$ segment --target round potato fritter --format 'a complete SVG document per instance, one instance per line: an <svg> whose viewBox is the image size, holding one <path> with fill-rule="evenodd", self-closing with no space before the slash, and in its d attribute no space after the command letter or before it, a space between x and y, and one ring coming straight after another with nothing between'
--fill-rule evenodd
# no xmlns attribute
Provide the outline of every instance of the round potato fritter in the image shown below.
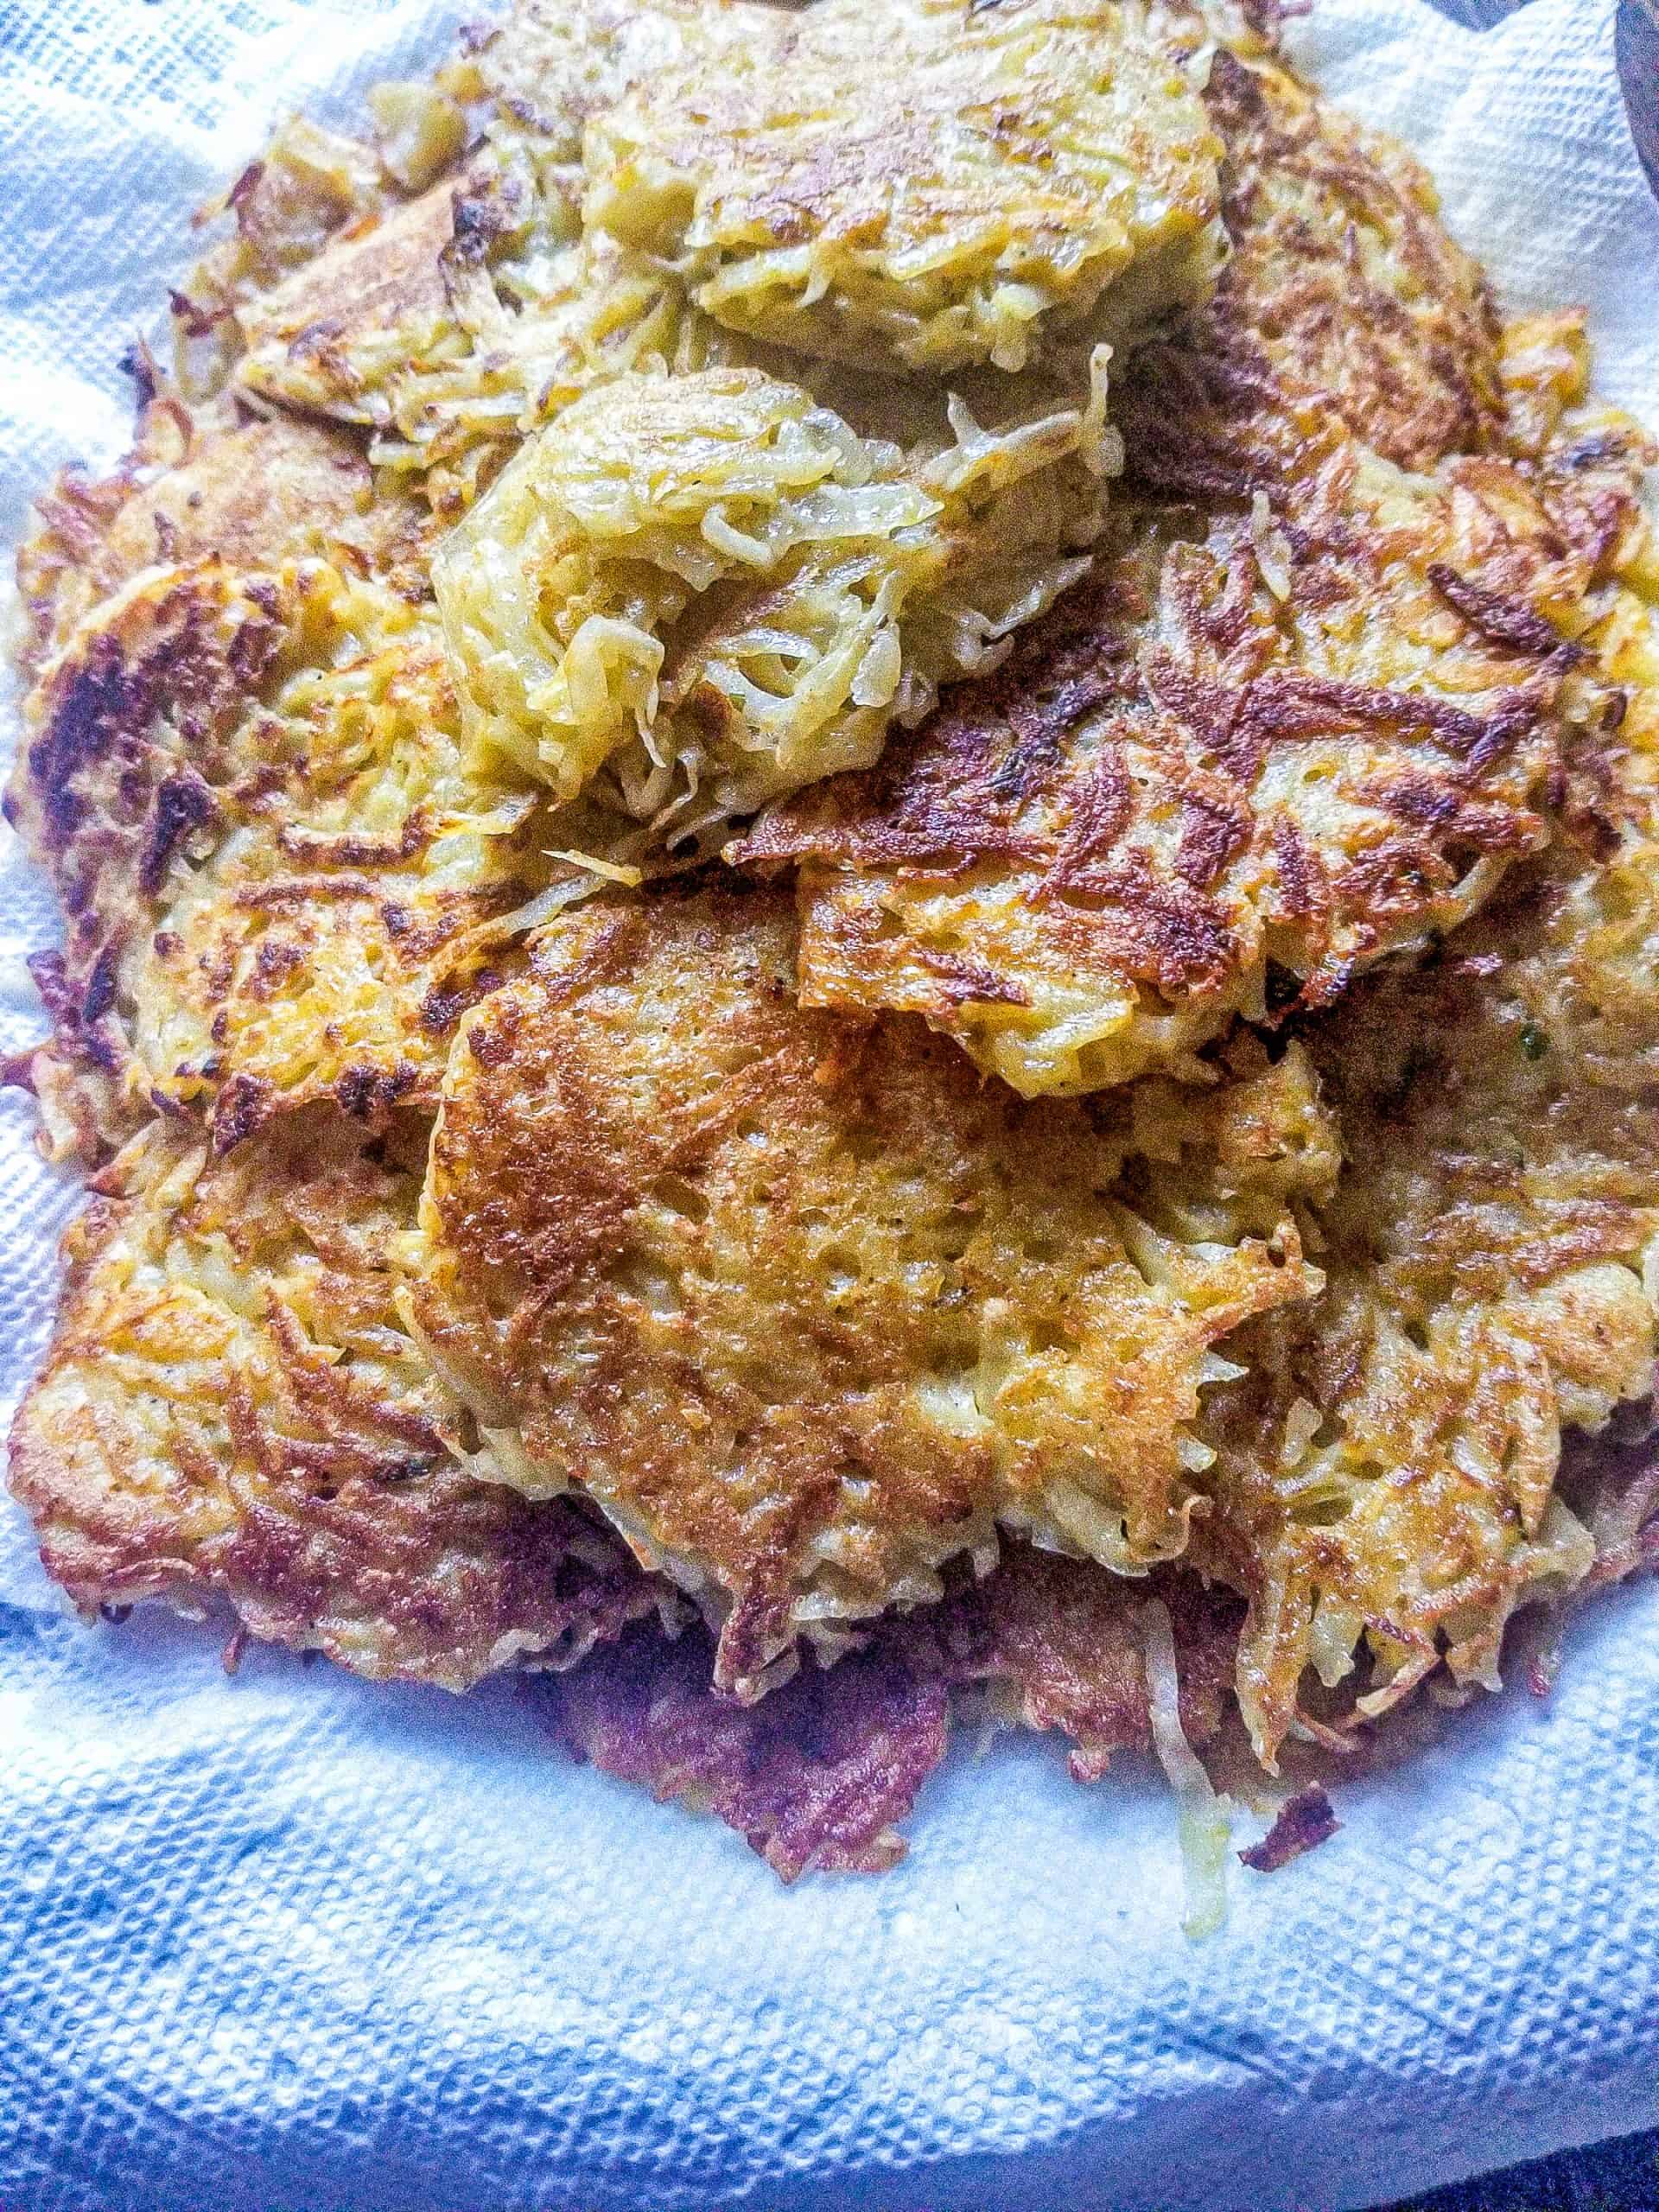
<svg viewBox="0 0 1659 2212"><path fill-rule="evenodd" d="M1632 878L1539 869L1471 931L1468 948L1427 973L1394 973L1366 984L1307 1040L1332 1096L1351 1169L1317 1217L1325 1294L1300 1312L1247 1328L1236 1357L1249 1374L1211 1395L1198 1427L1216 1452L1217 1514L1195 1531L1195 1556L1252 1599L1238 1662L1240 1700L1265 1757L1293 1724L1308 1661L1332 1688L1367 1654L1353 1709L1361 1719L1387 1711L1444 1661L1456 1681L1496 1688L1502 1633L1517 1604L1570 1588L1591 1570L1596 1546L1554 1491L1565 1431L1602 1428L1618 1406L1651 1395L1656 1342L1653 1284L1659 1268L1659 1122L1649 1086L1602 1083L1588 1071L1596 1026L1611 1012L1640 1066L1659 1049L1659 1010L1649 976L1619 976ZM1659 856L1648 842L1637 864L1645 876Z"/></svg>
<svg viewBox="0 0 1659 2212"><path fill-rule="evenodd" d="M1116 508L1089 578L1026 633L995 674L950 691L931 719L865 776L829 780L764 817L727 855L748 866L795 862L804 927L803 988L809 1003L918 1012L1024 1094L1099 1089L1159 1066L1202 1080L1197 1052L1236 1019L1332 1002L1370 963L1452 930L1480 907L1515 859L1539 848L1601 774L1611 690L1586 664L1578 636L1597 618L1618 533L1571 512L1513 463L1471 459L1418 478L1344 443L1279 505ZM1617 510L1632 524L1642 442L1631 436Z"/></svg>
<svg viewBox="0 0 1659 2212"><path fill-rule="evenodd" d="M1100 488L1084 411L1045 407L991 432L954 415L941 451L864 438L798 385L747 368L615 377L579 398L525 447L440 550L432 575L480 766L506 761L570 802L588 790L640 843L714 840L772 796L877 758L891 724L920 719L940 679L976 664L1015 619L1046 605L1086 564L1079 551L1097 528Z"/></svg>
<svg viewBox="0 0 1659 2212"><path fill-rule="evenodd" d="M456 1017L512 955L501 923L553 873L537 788L469 776L463 764L458 709L436 622L384 582L361 581L345 556L287 562L272 574L240 575L217 559L143 571L81 625L32 694L9 809L50 866L72 922L58 966L58 1040L36 1070L43 1096L73 1085L77 1067L102 1081L94 1139L118 1142L149 1111L196 1106L209 1113L220 1151L273 1114L327 1097L372 1123L397 1104L433 1099ZM79 1131L88 1116L67 1103L60 1122Z"/></svg>
<svg viewBox="0 0 1659 2212"><path fill-rule="evenodd" d="M997 1522L1131 1570L1181 1551L1205 1454L1191 1442L1202 1388L1230 1370L1211 1351L1246 1316L1306 1295L1318 1279L1305 1265L1285 1194L1329 1173L1322 1121L1299 1057L1189 1099L1154 1090L1109 1113L1062 1103L1026 1107L917 1024L861 1028L796 1007L793 927L782 901L715 893L585 908L536 942L531 976L479 1007L456 1043L433 1148L411 1313L440 1364L490 1433L513 1432L502 1465L535 1492L582 1485L654 1564L661 1563L725 1612L720 1681L753 1695L800 1631L833 1637L849 1618L938 1595L937 1566L957 1551L990 1552Z"/></svg>
<svg viewBox="0 0 1659 2212"><path fill-rule="evenodd" d="M1243 1330L1236 1356L1248 1372L1207 1395L1198 1427L1218 1456L1208 1477L1217 1510L1194 1528L1194 1556L1250 1597L1237 1674L1241 1704L1264 1757L1294 1722L1311 1660L1327 1688L1348 1681L1348 1719L1385 1713L1444 1662L1457 1682L1496 1687L1503 1631L1519 1604L1568 1591L1599 1572L1594 1486L1586 1524L1563 1504L1556 1485L1565 1432L1603 1430L1619 1407L1649 1400L1654 1388L1659 1257L1659 645L1649 606L1624 590L1608 596L1587 642L1627 705L1605 810L1514 874L1489 908L1427 963L1382 969L1300 1031L1337 1123L1344 1169L1309 1222L1327 1285L1319 1299Z"/></svg>
<svg viewBox="0 0 1659 2212"><path fill-rule="evenodd" d="M227 429L198 431L177 409L146 410L135 452L111 476L96 481L69 471L37 505L36 527L18 553L18 590L32 626L27 657L31 675L50 651L61 649L92 611L145 569L189 566L214 558L236 572L270 570L289 556L350 543L378 568L391 568L413 520L397 500L372 503L371 468L354 441L327 428L282 418L251 422Z"/></svg>
<svg viewBox="0 0 1659 2212"><path fill-rule="evenodd" d="M1506 424L1499 322L1482 270L1441 226L1433 184L1403 145L1363 126L1267 55L1245 56L1221 45L1214 51L1205 98L1223 147L1223 214L1231 251L1214 296L1128 360L1114 397L1131 483L1153 497L1236 499L1289 484L1337 439L1351 436L1400 467L1423 470L1449 454L1499 450ZM1188 16L1188 38L1207 39L1208 28Z"/></svg>
<svg viewBox="0 0 1659 2212"><path fill-rule="evenodd" d="M776 10L752 42L653 73L592 126L586 139L587 220L679 270L699 308L729 327L806 354L935 375L978 363L1016 372L1065 332L1117 339L1207 295L1220 257L1215 142L1199 99L1172 49L1148 37L1137 12L1109 0L1014 0L965 12L952 0L904 0L880 14L881 66L869 70L873 17L862 0L823 0L796 14Z"/></svg>
<svg viewBox="0 0 1659 2212"><path fill-rule="evenodd" d="M324 1653L364 1675L416 1678L455 1690L527 1657L562 1663L674 1599L646 1581L610 1535L564 1501L533 1505L491 1478L487 1452L465 1462L464 1424L395 1313L391 1246L414 1216L427 1125L406 1116L378 1141L327 1109L294 1116L219 1165L178 1125L156 1124L103 1178L103 1192L71 1236L68 1277L53 1351L20 1410L10 1440L11 1489L35 1521L46 1567L85 1610L162 1597L188 1609L220 1597L257 1636Z"/></svg>

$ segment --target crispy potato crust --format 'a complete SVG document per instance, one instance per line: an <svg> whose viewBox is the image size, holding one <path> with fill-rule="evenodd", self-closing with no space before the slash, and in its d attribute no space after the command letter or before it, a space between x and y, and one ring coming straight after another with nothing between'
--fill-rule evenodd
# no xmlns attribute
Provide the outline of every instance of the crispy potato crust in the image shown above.
<svg viewBox="0 0 1659 2212"><path fill-rule="evenodd" d="M1503 1625L1519 1604L1596 1581L1612 1552L1631 1570L1642 1514L1614 1540L1602 1531L1595 1485L1574 1492L1587 1528L1554 1489L1565 1431L1603 1429L1618 1409L1652 1395L1659 1287L1658 999L1652 951L1659 938L1659 660L1649 609L1626 592L1608 601L1592 640L1605 671L1628 692L1619 776L1587 850L1566 842L1516 872L1496 901L1434 962L1382 971L1302 1033L1338 1125L1345 1170L1308 1225L1327 1287L1297 1314L1248 1326L1236 1357L1249 1372L1208 1395L1198 1427L1218 1456L1209 1477L1218 1510L1194 1529L1197 1554L1251 1598L1239 1662L1239 1696L1260 1749L1269 1756L1292 1720L1308 1662L1333 1686L1362 1658L1355 1708L1361 1718L1386 1712L1443 1662L1457 1681L1495 1686Z"/></svg>
<svg viewBox="0 0 1659 2212"><path fill-rule="evenodd" d="M918 1012L1024 1094L1091 1090L1159 1066L1201 1078L1194 1053L1237 1015L1262 1019L1275 969L1307 1007L1331 1002L1370 962L1452 929L1479 907L1509 867L1598 788L1611 695L1578 646L1606 579L1605 531L1565 536L1573 522L1515 464L1470 460L1420 479L1345 445L1278 506L1118 509L1090 576L1023 638L995 676L951 691L931 721L868 775L824 783L764 820L727 855L741 865L796 863L804 926L803 991L810 1004ZM1634 466L1623 491L1626 520L1635 512Z"/></svg>
<svg viewBox="0 0 1659 2212"><path fill-rule="evenodd" d="M1498 321L1481 269L1440 226L1433 184L1406 149L1326 102L1270 56L1244 57L1221 45L1213 53L1205 99L1223 145L1223 218L1231 250L1213 298L1130 361L1116 400L1130 480L1152 497L1212 499L1281 489L1344 434L1406 469L1427 469L1448 454L1498 450L1506 425Z"/></svg>
<svg viewBox="0 0 1659 2212"><path fill-rule="evenodd" d="M471 778L463 766L457 706L436 624L396 592L321 560L291 562L273 574L242 575L214 560L144 572L81 626L32 694L10 810L52 869L71 923L59 982L58 1040L35 1073L43 1095L73 1083L77 1067L105 1086L97 1112L60 1109L66 1124L91 1121L107 1143L150 1111L203 1106L223 1150L276 1111L328 1096L372 1124L397 1104L433 1099L455 1019L514 957L502 920L553 873L535 788Z"/></svg>
<svg viewBox="0 0 1659 2212"><path fill-rule="evenodd" d="M940 0L908 0L883 12L880 68L868 68L872 16L861 0L825 0L798 14L776 10L753 41L654 73L588 129L587 220L677 267L702 310L739 332L813 355L936 374L977 363L1020 371L1061 331L1116 338L1206 294L1219 258L1216 145L1199 100L1171 54L1116 0L1011 0L967 13Z"/></svg>
<svg viewBox="0 0 1659 2212"><path fill-rule="evenodd" d="M713 1813L741 1833L787 1883L810 1871L883 1872L905 1853L896 1827L947 1748L950 1693L970 1687L988 1691L997 1718L1071 1739L1070 1771L1081 1783L1099 1780L1117 1751L1148 1751L1153 1745L1139 1617L1148 1596L1168 1608L1179 1660L1182 1732L1197 1745L1215 1737L1227 1704L1240 1612L1236 1599L1172 1568L1132 1582L1093 1565L1012 1544L986 1581L963 1583L937 1606L881 1622L859 1648L826 1669L810 1662L758 1705L738 1705L710 1688L710 1644L699 1632L672 1638L643 1626L545 1684L558 1733L575 1755L664 1799Z"/></svg>
<svg viewBox="0 0 1659 2212"><path fill-rule="evenodd" d="M32 676L49 651L60 650L94 608L144 569L193 566L212 558L237 571L269 569L289 555L348 543L380 565L394 566L410 520L395 501L372 506L372 474L358 443L326 428L283 418L200 431L182 409L162 405L146 411L134 454L111 477L96 481L67 471L37 505L35 527L18 554L19 587L32 629L25 664Z"/></svg>
<svg viewBox="0 0 1659 2212"><path fill-rule="evenodd" d="M664 1601L612 1537L566 1501L532 1505L492 1478L487 1454L467 1456L463 1423L396 1317L390 1246L413 1217L426 1127L405 1119L378 1141L328 1111L295 1116L219 1166L189 1134L157 1124L116 1163L69 1242L67 1281L53 1351L18 1414L10 1441L10 1488L35 1521L46 1567L85 1610L159 1598L189 1611L224 1599L254 1635L328 1656L364 1675L425 1680L456 1691L510 1662L566 1663Z"/></svg>
<svg viewBox="0 0 1659 2212"><path fill-rule="evenodd" d="M517 1432L508 1471L538 1493L585 1487L639 1549L726 1610L717 1680L753 1696L797 1636L937 1593L939 1561L988 1545L995 1522L1133 1568L1181 1550L1195 1491L1191 1430L1218 1343L1245 1319L1313 1289L1283 1197L1284 1185L1323 1176L1316 1107L1294 1065L1258 1071L1189 1106L1154 1096L1114 1116L1062 1104L1025 1108L917 1025L859 1030L794 1006L793 932L782 901L713 893L581 910L536 941L531 977L478 1008L456 1042L432 1154L411 1313L444 1370L487 1427ZM1277 1150L1258 1159L1262 1121L1281 1135Z"/></svg>

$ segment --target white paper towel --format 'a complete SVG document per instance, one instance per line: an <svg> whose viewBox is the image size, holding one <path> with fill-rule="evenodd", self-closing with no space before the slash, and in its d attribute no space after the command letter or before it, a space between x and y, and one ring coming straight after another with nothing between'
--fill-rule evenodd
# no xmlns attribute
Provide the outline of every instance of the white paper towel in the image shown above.
<svg viewBox="0 0 1659 2212"><path fill-rule="evenodd" d="M499 1684L467 1700L378 1689L257 1649L227 1683L211 1633L156 1617L89 1632L63 1616L18 1516L0 1507L0 2204L39 2212L606 2211L716 2205L1121 2209L1325 2212L1659 2119L1659 1591L1619 1592L1580 1627L1550 1703L1516 1695L1447 1719L1421 1758L1340 1793L1344 1829L1324 1849L1272 1878L1236 1872L1227 1932L1196 1951L1179 1937L1180 1877L1166 1793L1131 1768L1085 1793L1042 1744L1004 1742L981 1764L961 1755L922 1796L908 1864L879 1882L818 1881L786 1894L736 1839L550 1755L530 1694ZM15 531L28 495L63 458L112 459L126 424L117 355L188 256L186 217L289 107L346 112L356 85L435 55L459 10L423 0L0 0L0 526ZM1442 179L1450 218L1518 305L1589 302L1606 391L1659 423L1659 219L1640 185L1612 86L1610 11L1594 0L1546 0L1478 38L1403 0L1322 0L1294 42L1331 88L1413 139ZM45 1339L54 1238L74 1198L28 1150L29 1114L16 1099L0 1109L0 1405L8 1404ZM0 849L0 1051L21 1042L34 1018L17 957L50 935L49 903L10 848Z"/></svg>

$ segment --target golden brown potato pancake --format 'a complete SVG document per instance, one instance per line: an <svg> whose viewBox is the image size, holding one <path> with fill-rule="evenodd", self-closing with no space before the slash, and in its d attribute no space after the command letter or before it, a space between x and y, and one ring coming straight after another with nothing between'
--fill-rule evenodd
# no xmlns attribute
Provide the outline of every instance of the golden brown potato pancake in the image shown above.
<svg viewBox="0 0 1659 2212"><path fill-rule="evenodd" d="M1182 1550L1205 1455L1191 1442L1203 1389L1231 1369L1213 1351L1245 1317L1308 1295L1319 1278L1304 1264L1287 1197L1329 1175L1325 1126L1298 1054L1202 1096L1157 1087L1107 1105L1022 1104L917 1024L860 1028L795 1005L794 933L784 901L714 892L582 908L535 940L530 976L477 1008L456 1040L433 1148L410 1313L437 1362L488 1431L516 1436L502 1465L533 1494L585 1489L638 1548L725 1613L717 1680L745 1697L759 1694L800 1633L836 1639L849 1620L938 1595L939 1563L964 1550L990 1556L998 1523L1133 1570ZM1149 1225L1157 1205L1185 1212L1178 1235Z"/></svg>
<svg viewBox="0 0 1659 2212"><path fill-rule="evenodd" d="M1221 46L1212 54L1205 99L1223 146L1223 214L1231 251L1213 298L1141 350L1125 367L1114 408L1124 433L1128 474L1141 489L1160 498L1241 498L1287 485L1344 434L1405 469L1425 470L1447 454L1497 450L1506 427L1499 326L1481 268L1442 228L1433 185L1403 145L1349 117L1272 57ZM1186 38L1208 39L1208 26L1187 17Z"/></svg>
<svg viewBox="0 0 1659 2212"><path fill-rule="evenodd" d="M367 1120L434 1095L456 1015L512 954L505 918L553 874L536 788L476 779L466 770L455 699L435 620L383 582L362 579L344 558L290 561L274 572L240 575L215 559L143 572L89 617L41 671L26 709L25 743L8 798L11 815L52 868L70 925L57 984L58 1041L35 1068L60 1143L111 1142L151 1110L205 1108L221 1149L277 1109L328 1096Z"/></svg>
<svg viewBox="0 0 1659 2212"><path fill-rule="evenodd" d="M285 126L205 218L222 217L226 228L173 302L184 397L195 402L220 389L267 320L266 299L338 248L346 253L371 238L370 267L384 261L387 243L412 277L418 264L403 254L413 230L429 219L440 244L444 194L516 202L523 232L544 237L543 200L561 207L568 200L587 117L618 99L639 72L661 67L691 41L712 46L728 37L741 41L766 14L733 0L520 0L504 22L475 25L461 34L460 53L427 81L377 86L370 93L371 127L359 138L321 129L302 118ZM354 288L320 275L315 294L325 321L340 311L355 320ZM323 378L305 401L330 413L342 395ZM410 226L403 212L423 200L427 212Z"/></svg>
<svg viewBox="0 0 1659 2212"><path fill-rule="evenodd" d="M946 1747L949 1693L985 1684L1004 1719L1068 1735L1078 1778L1096 1779L1115 1751L1149 1742L1136 1615L1146 1587L1170 1607L1182 1661L1184 1727L1195 1743L1214 1734L1228 1693L1239 1609L1185 1576L1160 1573L1147 1586L1013 1545L987 1582L963 1582L943 1606L892 1623L828 1674L812 1667L755 1712L713 1694L709 1643L666 1586L643 1575L618 1540L570 1500L529 1501L493 1477L488 1451L435 1380L396 1312L397 1248L415 1217L426 1124L405 1115L376 1140L325 1108L295 1115L218 1165L176 1125L156 1125L103 1174L92 1206L71 1233L59 1332L11 1433L11 1489L35 1522L45 1565L87 1614L160 1600L189 1614L228 1605L241 1631L327 1656L361 1675L463 1688L502 1669L580 1669L581 1684L555 1695L561 1732L581 1756L728 1819L789 1879L811 1867L876 1870L901 1855L893 1827Z"/></svg>
<svg viewBox="0 0 1659 2212"><path fill-rule="evenodd" d="M1063 334L1116 339L1206 295L1220 257L1215 145L1200 100L1171 53L1117 0L1009 0L965 13L955 0L905 0L874 16L863 0L826 0L798 13L776 10L748 41L652 71L589 127L585 143L587 223L673 265L703 312L741 334L812 355L934 375L982 363L1016 372ZM880 62L869 67L878 19Z"/></svg>
<svg viewBox="0 0 1659 2212"><path fill-rule="evenodd" d="M1618 549L1566 539L1563 518L1515 464L1472 459L1417 477L1344 444L1292 496L1254 509L1118 506L1090 577L1021 639L995 675L950 691L931 720L866 776L827 782L768 816L728 854L741 864L796 863L804 930L802 983L809 1004L918 1012L1024 1093L1087 1090L1160 1066L1201 1079L1196 1052L1236 1018L1332 1001L1370 961L1452 930L1480 906L1516 858L1538 848L1599 756L1607 688L1578 658Z"/></svg>
<svg viewBox="0 0 1659 2212"><path fill-rule="evenodd" d="M863 437L800 386L753 369L720 368L678 375L617 375L589 390L527 444L438 552L433 578L481 765L504 758L569 802L586 794L676 847L718 842L730 822L782 791L876 758L892 722L919 719L942 677L962 672L1075 577L1098 521L1099 466L1089 412L1067 406L986 429L957 412L941 449Z"/></svg>
<svg viewBox="0 0 1659 2212"><path fill-rule="evenodd" d="M349 546L378 567L395 568L413 519L397 500L372 502L372 474L359 443L327 428L281 417L223 429L199 429L183 409L162 405L144 410L134 452L122 467L101 480L68 470L37 504L35 525L18 555L19 588L30 628L24 661L32 676L48 651L60 649L98 605L146 568L188 567L213 557L238 571L268 569L289 555Z"/></svg>
<svg viewBox="0 0 1659 2212"><path fill-rule="evenodd" d="M1517 1604L1570 1590L1591 1571L1596 1546L1553 1491L1566 1428L1600 1429L1621 1402L1647 1400L1653 1389L1659 1268L1659 1122L1648 1095L1596 1081L1581 1023L1603 1020L1602 1006L1552 996L1573 969L1605 990L1606 943L1625 927L1594 908L1621 896L1615 879L1535 872L1437 969L1370 980L1308 1044L1332 1092L1351 1168L1317 1219L1325 1293L1294 1319L1244 1331L1236 1357L1249 1376L1211 1394L1199 1430L1214 1447L1217 1514L1195 1538L1195 1556L1251 1596L1240 1657L1239 1695L1262 1752L1269 1757L1294 1719L1303 1670L1311 1663L1332 1688L1365 1660L1355 1694L1361 1716L1385 1712L1443 1662L1456 1681L1496 1687L1503 1629ZM1636 1058L1649 1062L1659 1040L1659 1013L1647 981L1645 1006L1617 1010ZM1648 842L1638 862L1644 884L1659 853Z"/></svg>
<svg viewBox="0 0 1659 2212"><path fill-rule="evenodd" d="M272 291L242 307L238 327L249 350L237 368L237 391L367 429L381 498L418 493L443 522L454 521L512 454L520 438L591 385L631 368L664 373L735 353L736 345L690 307L671 273L605 240L583 240L575 199L556 179L544 189L484 163L344 235Z"/></svg>
<svg viewBox="0 0 1659 2212"><path fill-rule="evenodd" d="M1251 1598L1238 1673L1241 1700L1261 1750L1269 1756L1294 1716L1299 1683L1310 1660L1329 1685L1347 1679L1361 1638L1360 1713L1386 1711L1443 1661L1457 1682L1495 1685L1503 1627L1516 1605L1593 1580L1598 1544L1554 1492L1564 1430L1601 1430L1619 1405L1651 1395L1659 1293L1659 649L1649 607L1627 592L1607 604L1592 643L1627 701L1618 782L1584 836L1517 870L1489 909L1427 964L1380 971L1301 1033L1337 1120L1344 1166L1333 1193L1311 1208L1307 1233L1328 1281L1321 1298L1242 1332L1237 1358L1248 1373L1207 1395L1198 1427L1218 1456L1208 1477L1218 1510L1195 1529L1195 1554ZM1580 1502L1597 1522L1594 1484Z"/></svg>
<svg viewBox="0 0 1659 2212"><path fill-rule="evenodd" d="M67 1280L54 1349L18 1414L10 1441L12 1491L34 1518L46 1567L85 1610L159 1598L190 1611L222 1598L254 1635L327 1655L364 1675L428 1681L455 1691L510 1663L563 1664L672 1599L643 1579L616 1541L565 1501L532 1505L501 1483L396 1316L391 1246L414 1219L427 1125L405 1116L377 1140L324 1109L291 1116L219 1165L190 1131L157 1122L115 1163L69 1241Z"/></svg>

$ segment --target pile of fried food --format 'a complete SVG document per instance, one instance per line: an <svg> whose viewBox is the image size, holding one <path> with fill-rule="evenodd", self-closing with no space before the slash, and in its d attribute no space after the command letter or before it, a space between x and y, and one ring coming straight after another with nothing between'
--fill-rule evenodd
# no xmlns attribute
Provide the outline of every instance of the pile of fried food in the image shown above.
<svg viewBox="0 0 1659 2212"><path fill-rule="evenodd" d="M378 86L361 138L293 122L229 191L204 263L175 299L175 366L139 350L137 445L112 477L60 479L22 552L26 727L8 810L59 890L66 942L35 963L53 1035L8 1072L38 1097L46 1141L92 1172L54 1343L12 1433L10 1478L52 1573L83 1610L227 1600L245 1632L449 1690L523 1670L579 1756L727 1819L779 1871L880 1868L963 1705L1069 1738L1078 1778L1154 1748L1201 1819L1205 1747L1235 1732L1268 1774L1332 1770L1410 1694L1491 1688L1516 1611L1571 1604L1653 1556L1659 1493L1647 1435L1659 1285L1659 567L1640 507L1644 435L1586 398L1586 345L1571 313L1504 325L1416 165L1295 76L1266 16L1127 0L524 0L427 83ZM1267 1865L1319 1831L1306 1802Z"/></svg>

